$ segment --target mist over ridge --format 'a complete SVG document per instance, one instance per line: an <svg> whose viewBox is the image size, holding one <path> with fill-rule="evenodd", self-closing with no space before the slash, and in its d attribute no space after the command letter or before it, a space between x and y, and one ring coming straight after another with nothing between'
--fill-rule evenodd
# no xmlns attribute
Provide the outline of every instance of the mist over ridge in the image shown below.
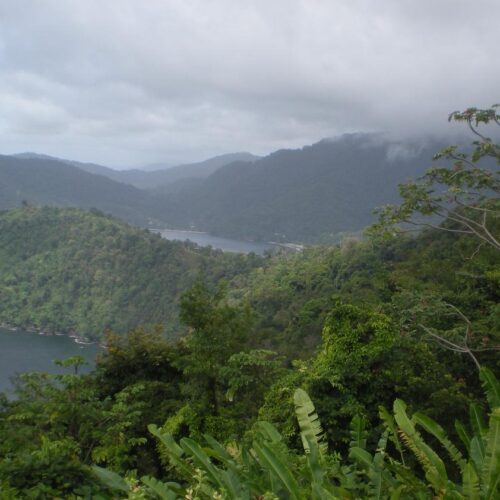
<svg viewBox="0 0 500 500"><path fill-rule="evenodd" d="M8 192L1 202L0 207L18 206L23 200L35 204L51 204L62 206L94 207L138 225L204 231L216 235L251 241L313 242L334 240L338 233L360 230L373 221L372 211L376 206L398 201L397 185L423 173L432 163L432 156L446 144L437 140L401 142L382 134L352 133L333 138L325 139L298 149L281 149L261 158L248 154L224 155L202 162L155 171L127 170L120 171L97 165L49 158L32 154L0 157L0 179Z"/></svg>

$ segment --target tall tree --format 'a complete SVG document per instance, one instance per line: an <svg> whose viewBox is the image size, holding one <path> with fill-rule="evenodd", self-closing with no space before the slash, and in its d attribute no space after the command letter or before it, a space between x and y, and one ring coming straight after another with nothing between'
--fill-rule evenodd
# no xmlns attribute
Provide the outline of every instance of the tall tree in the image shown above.
<svg viewBox="0 0 500 500"><path fill-rule="evenodd" d="M434 160L447 160L452 163L447 166L434 166L416 181L400 184L399 188L402 201L401 205L388 205L378 209L379 221L373 229L393 232L399 223L431 227L448 232L471 235L477 239L480 247L486 245L500 251L500 237L498 233L498 218L500 214L500 180L498 166L500 162L500 144L484 134L479 127L490 124L500 126L499 104L487 109L469 108L462 112L456 111L450 114L449 121L465 122L476 137L471 152L461 152L458 145L451 145L435 155ZM444 220L443 224L439 225L439 219Z"/></svg>

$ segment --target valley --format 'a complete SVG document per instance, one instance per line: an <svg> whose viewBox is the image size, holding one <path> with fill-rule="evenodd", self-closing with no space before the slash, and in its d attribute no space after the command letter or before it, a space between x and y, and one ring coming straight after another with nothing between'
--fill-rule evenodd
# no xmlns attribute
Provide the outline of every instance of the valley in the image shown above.
<svg viewBox="0 0 500 500"><path fill-rule="evenodd" d="M431 163L432 155L444 145L438 141L416 142L397 142L376 134L348 134L333 140L326 140L295 150L281 150L261 158L246 153L224 155L194 164L153 171L127 170L119 171L108 168L33 154L0 157L0 190L6 190L0 198L0 208L12 208L25 203L33 205L72 206L97 209L143 227L164 227L209 233L213 236L253 242L312 243L337 241L341 233L358 232L374 221L373 208L398 201L397 185L423 173Z"/></svg>
<svg viewBox="0 0 500 500"><path fill-rule="evenodd" d="M498 38L500 11L499 0L385 2L178 0L18 0L0 1L0 500L500 500L500 119Z"/></svg>

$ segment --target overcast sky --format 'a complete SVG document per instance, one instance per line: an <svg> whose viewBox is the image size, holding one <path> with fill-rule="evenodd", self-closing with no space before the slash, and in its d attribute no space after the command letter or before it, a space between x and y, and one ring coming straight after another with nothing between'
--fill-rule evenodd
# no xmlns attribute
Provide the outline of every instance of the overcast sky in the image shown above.
<svg viewBox="0 0 500 500"><path fill-rule="evenodd" d="M284 147L297 147L348 131L384 131L406 134L445 133L460 126L447 124L448 112L470 106L488 106L500 100L500 0L69 0L0 0L0 153L33 151L120 167L163 161L173 163L192 161L227 152L244 151L262 154Z"/></svg>

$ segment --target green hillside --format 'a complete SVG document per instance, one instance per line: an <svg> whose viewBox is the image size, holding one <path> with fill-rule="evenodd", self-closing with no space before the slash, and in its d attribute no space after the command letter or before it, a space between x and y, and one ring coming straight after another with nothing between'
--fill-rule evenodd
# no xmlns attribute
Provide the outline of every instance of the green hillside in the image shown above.
<svg viewBox="0 0 500 500"><path fill-rule="evenodd" d="M161 220L164 214L171 212L170 204L165 200L159 201L148 193L129 185L112 180L102 175L93 174L57 160L40 158L18 158L0 155L0 209L19 207L24 202L33 205L48 205L64 207L96 208L132 223L143 226L153 223L157 225L162 224Z"/></svg>
<svg viewBox="0 0 500 500"><path fill-rule="evenodd" d="M141 189L157 189L161 191L170 184L189 179L201 179L207 177L221 167L237 161L252 162L260 158L249 153L231 153L217 156L203 161L167 167L161 163L149 165L142 169L138 168L117 170L97 164L81 162L54 157L47 155L27 152L16 154L11 156L18 159L47 160L75 167L86 172L103 176L115 181L131 185Z"/></svg>
<svg viewBox="0 0 500 500"><path fill-rule="evenodd" d="M73 329L93 337L109 326L121 335L107 334L107 349L99 359L95 373L58 375L29 374L17 380L17 401L0 400L0 486L14 498L27 491L50 497L134 498L135 492L151 496L153 480L143 477L141 487L134 477L153 476L174 487L172 480L187 487L199 481L188 457L224 457L223 453L263 446L268 450L250 470L222 459L215 470L205 459L197 465L213 474L201 482L211 484L226 465L257 491L266 491L268 460L282 460L280 470L299 477L305 492L310 482L295 414L302 428L309 425L294 404L294 394L299 386L308 392L316 407L304 406L305 413L317 412L325 432L321 434L322 448L336 451L321 463L326 473L324 485L340 484L363 497L370 489L351 451L354 446L377 450L377 438L387 427L394 437L400 432L389 416L380 421L379 405L389 408L397 397L408 402L410 415L417 409L441 424L439 436L451 435L455 441L454 419L466 423L469 404L486 437L489 433L481 408L487 408L475 367L469 355L444 348L427 336L423 326L454 342L462 342L466 317L473 332L470 343L492 384L499 367L495 347L500 340L498 257L494 248L477 248L477 242L467 236L440 231L427 232L416 238L400 238L389 241L346 241L339 247L313 247L301 253L266 257L227 255L180 243L173 243L100 214L73 209L25 208L0 213L0 321L57 330ZM418 463L410 453L405 455L406 466L390 470L395 484L429 491L420 482ZM171 334L187 333L180 342L169 341L148 329L137 328L124 335L129 326L165 322ZM334 472L339 461L356 472L356 483ZM92 462L128 477L125 483L106 471L90 472ZM397 448L390 445L388 464L401 459ZM456 482L461 477L449 459L444 464ZM76 358L64 362L73 372L81 362ZM160 449L147 427L158 436L163 436ZM196 442L209 441L201 453ZM222 277L230 286L215 286ZM176 439L185 451L179 458ZM237 487L230 498L240 498ZM496 474L499 466L492 463L491 470ZM281 490L271 475L275 491ZM238 452L233 460L245 460ZM398 427L403 421L398 408Z"/></svg>
<svg viewBox="0 0 500 500"><path fill-rule="evenodd" d="M391 142L385 138L370 134L354 134L343 136L335 140L327 140L296 150L281 150L252 163L234 163L218 170L205 180L179 190L178 194L167 198L178 206L168 219L169 224L176 224L175 215L180 214L198 229L221 235L244 239L317 242L321 237L331 237L339 232L358 231L373 221L373 207L396 201L398 197L397 185L421 174L431 164L433 155L443 146L436 142L428 145Z"/></svg>
<svg viewBox="0 0 500 500"><path fill-rule="evenodd" d="M231 277L253 261L240 256L202 249L183 243L165 241L159 236L131 226L97 212L87 212L76 209L38 208L29 207L0 212L0 323L22 326L33 326L51 331L74 331L91 338L99 338L107 327L122 332L139 325L161 323L171 332L177 327L177 303L179 297L201 274L211 282Z"/></svg>
<svg viewBox="0 0 500 500"><path fill-rule="evenodd" d="M398 201L398 184L423 173L430 164L433 156L443 145L438 143L418 144L395 142L374 134L351 134L332 140L327 140L296 150L281 150L259 159L244 154L226 155L199 163L154 172L130 171L111 171L115 180L108 179L100 170L84 171L89 165L30 156L23 158L0 156L0 190L6 194L0 198L0 208L19 207L23 200L36 205L74 206L84 208L96 208L141 226L153 223L158 226L183 229L194 228L214 234L242 240L304 242L335 241L339 233L359 231L372 222L374 207ZM242 157L245 161L229 161ZM149 188L143 190L129 184Z"/></svg>
<svg viewBox="0 0 500 500"><path fill-rule="evenodd" d="M0 322L58 330L78 330L96 338L104 327L111 326L93 372L81 374L81 356L57 362L67 374L29 373L15 377L15 398L0 397L0 495L8 500L20 498L239 499L442 498L494 499L500 496L500 278L499 180L490 163L500 161L500 146L484 137L466 154L451 146L442 156L456 160L451 168L430 168L420 180L401 185L402 204L384 207L364 239L346 238L337 246L313 246L300 253L260 257L227 255L187 244L165 242L160 237L91 210L24 207L0 213ZM500 124L496 110L470 109L453 113L451 119L467 122L474 132L478 122ZM426 227L417 233L405 231L410 224ZM166 323L169 337L151 324Z"/></svg>

